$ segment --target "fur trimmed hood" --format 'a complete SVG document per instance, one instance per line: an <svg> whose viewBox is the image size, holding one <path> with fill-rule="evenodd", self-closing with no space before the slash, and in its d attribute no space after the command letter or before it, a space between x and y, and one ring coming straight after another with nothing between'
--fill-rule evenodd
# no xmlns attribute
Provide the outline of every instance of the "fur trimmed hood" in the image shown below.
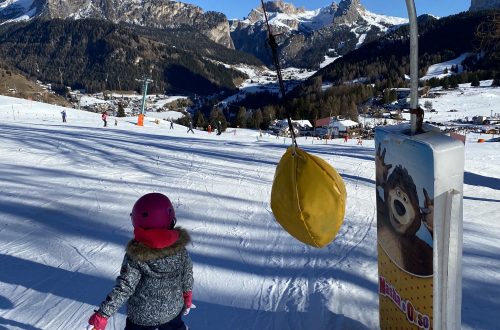
<svg viewBox="0 0 500 330"><path fill-rule="evenodd" d="M157 249L151 248L142 243L137 241L133 239L128 243L125 250L127 254L131 259L135 261L144 262L159 259L167 256L171 256L176 254L187 246L191 240L189 234L185 229L179 227L175 229L179 234L179 239L175 243L170 246L161 249Z"/></svg>

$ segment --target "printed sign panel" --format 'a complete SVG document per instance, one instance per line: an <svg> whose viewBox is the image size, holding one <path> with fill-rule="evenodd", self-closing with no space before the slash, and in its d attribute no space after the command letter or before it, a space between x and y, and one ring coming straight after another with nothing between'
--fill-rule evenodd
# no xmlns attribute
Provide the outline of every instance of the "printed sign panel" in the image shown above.
<svg viewBox="0 0 500 330"><path fill-rule="evenodd" d="M381 130L376 130L376 185L379 280L380 329L433 329L433 299L434 271L433 267L434 177L434 158L432 149L425 144Z"/></svg>

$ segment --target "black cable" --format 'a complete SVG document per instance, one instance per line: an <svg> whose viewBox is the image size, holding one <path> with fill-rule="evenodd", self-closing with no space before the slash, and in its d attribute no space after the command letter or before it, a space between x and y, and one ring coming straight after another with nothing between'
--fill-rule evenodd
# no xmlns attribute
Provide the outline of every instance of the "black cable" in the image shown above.
<svg viewBox="0 0 500 330"><path fill-rule="evenodd" d="M282 76L278 53L278 45L275 37L272 33L264 3L264 0L261 0L262 7L263 11L268 32L268 42L272 52L273 62L276 68L279 85L282 96L283 105L286 113L287 117L288 124L292 139L292 142L295 147L297 147L296 137L292 123L291 116L288 106L288 102L285 88Z"/></svg>

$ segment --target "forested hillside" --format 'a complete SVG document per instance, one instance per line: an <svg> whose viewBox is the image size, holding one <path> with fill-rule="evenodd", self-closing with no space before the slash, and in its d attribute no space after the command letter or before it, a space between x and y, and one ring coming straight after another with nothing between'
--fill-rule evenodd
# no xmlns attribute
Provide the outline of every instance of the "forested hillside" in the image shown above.
<svg viewBox="0 0 500 330"><path fill-rule="evenodd" d="M361 78L368 82L377 84L377 88L394 87L404 84L404 75L409 73L409 53L408 26L404 26L385 37L371 43L345 56L319 72L314 76L320 76L325 81L340 83ZM454 59L467 52L476 53L480 51L480 40L477 34L478 28L482 23L491 19L493 13L488 14L484 12L472 13L468 12L440 19L429 17L420 20L419 27L419 76L423 76L430 65ZM481 68L494 71L499 69L493 66ZM472 72L480 67L468 67Z"/></svg>
<svg viewBox="0 0 500 330"><path fill-rule="evenodd" d="M128 25L117 25L106 21L90 19L82 20L35 20L31 22L5 25L0 27L0 57L30 77L53 83L56 90L64 87L83 88L88 92L95 92L105 90L137 90L141 85L135 80L147 75L154 81L150 86L152 92L161 93L169 91L186 94L210 94L215 92L236 90L235 81L244 77L241 72L229 69L217 62L261 64L255 57L226 48L211 41L201 34L188 30L161 30L138 28Z"/></svg>
<svg viewBox="0 0 500 330"><path fill-rule="evenodd" d="M335 115L341 115L348 118L356 119L358 111L362 109L363 103L374 96L382 97L384 89L394 87L407 87L408 79L404 77L409 74L409 26L403 26L385 37L364 46L344 56L318 72L289 95L289 107L295 118L313 119ZM463 64L466 71L440 80L433 79L420 83L432 86L441 86L452 89L462 83L496 78L495 83L500 84L500 52L499 45L500 33L489 33L489 31L500 31L500 22L498 12L488 12L464 13L440 19L426 16L419 17L419 76L424 76L430 65L454 59L465 53L472 54ZM282 106L274 105L275 112L283 115ZM332 87L324 89L325 83Z"/></svg>

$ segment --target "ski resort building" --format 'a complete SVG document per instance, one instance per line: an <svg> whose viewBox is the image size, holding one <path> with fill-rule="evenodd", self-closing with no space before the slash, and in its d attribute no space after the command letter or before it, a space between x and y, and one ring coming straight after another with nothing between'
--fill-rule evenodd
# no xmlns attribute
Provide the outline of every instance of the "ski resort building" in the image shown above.
<svg viewBox="0 0 500 330"><path fill-rule="evenodd" d="M352 135L353 131L360 128L360 124L354 121L346 119L340 119L337 117L328 117L316 120L315 128L324 128L333 134L334 138L335 137L346 134Z"/></svg>

